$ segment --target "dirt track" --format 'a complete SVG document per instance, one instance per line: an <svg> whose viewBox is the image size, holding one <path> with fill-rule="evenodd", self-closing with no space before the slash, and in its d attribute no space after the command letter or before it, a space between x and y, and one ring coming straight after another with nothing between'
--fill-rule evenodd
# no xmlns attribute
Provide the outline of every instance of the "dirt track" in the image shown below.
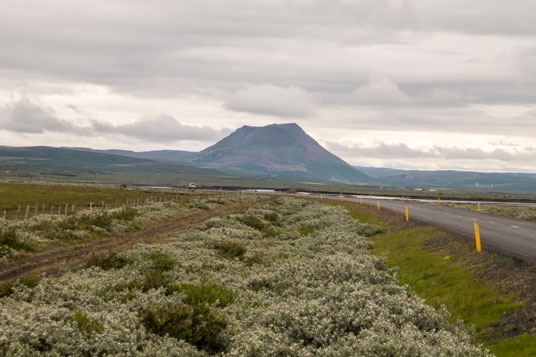
<svg viewBox="0 0 536 357"><path fill-rule="evenodd" d="M21 258L0 265L0 282L10 281L27 274L36 273L45 273L49 275L57 274L82 262L90 256L107 254L128 249L139 243L152 243L156 244L164 241L173 233L187 230L200 224L209 218L227 215L258 204L258 201L220 206L213 210L200 212L177 220L156 225L146 230L115 237L91 241L79 244L63 246L59 248L54 248L31 254L26 254Z"/></svg>

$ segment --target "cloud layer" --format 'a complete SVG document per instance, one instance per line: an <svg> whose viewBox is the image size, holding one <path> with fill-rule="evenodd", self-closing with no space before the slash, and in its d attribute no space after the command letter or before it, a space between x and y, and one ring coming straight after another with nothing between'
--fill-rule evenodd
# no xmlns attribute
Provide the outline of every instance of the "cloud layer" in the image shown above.
<svg viewBox="0 0 536 357"><path fill-rule="evenodd" d="M78 0L4 0L0 4L0 141L8 145L42 143L60 146L89 136L99 146L107 145L109 137L123 137L122 148L131 149L128 138L134 139L137 148L199 149L241 125L257 125L295 121L322 142L345 141L364 144L374 139L389 145L415 146L410 137L426 135L430 142L418 144L432 151L434 147L468 147L461 138L471 134L488 154L502 148L488 143L504 140L514 143L518 152L524 151L536 134L536 21L536 1L518 0L514 4L498 0L314 0L206 1ZM439 156L437 163L451 165L447 158ZM393 131L408 139L392 138ZM396 162L383 158L382 165ZM481 169L491 167L482 160Z"/></svg>

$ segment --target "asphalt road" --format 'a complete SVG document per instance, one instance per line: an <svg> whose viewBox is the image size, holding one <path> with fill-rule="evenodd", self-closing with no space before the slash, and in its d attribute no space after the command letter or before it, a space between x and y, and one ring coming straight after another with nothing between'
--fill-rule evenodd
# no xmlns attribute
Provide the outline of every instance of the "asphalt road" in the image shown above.
<svg viewBox="0 0 536 357"><path fill-rule="evenodd" d="M405 207L408 206L409 218L430 224L458 234L470 240L475 243L474 222L478 223L480 230L482 250L488 249L498 251L521 259L532 264L536 263L536 223L524 221L457 208L427 204L386 200L380 200L380 208L394 212L405 216ZM363 204L377 206L377 200L363 198ZM359 198L343 196L343 201L360 202ZM323 195L325 199L339 200L340 196L330 195ZM319 195L304 195L303 197L319 198Z"/></svg>

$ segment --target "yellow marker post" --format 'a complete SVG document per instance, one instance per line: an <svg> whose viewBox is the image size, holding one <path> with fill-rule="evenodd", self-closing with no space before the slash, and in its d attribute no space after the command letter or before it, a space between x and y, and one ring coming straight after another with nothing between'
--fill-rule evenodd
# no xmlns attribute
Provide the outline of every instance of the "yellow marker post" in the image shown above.
<svg viewBox="0 0 536 357"><path fill-rule="evenodd" d="M481 211L480 202L478 202L477 209L478 213L479 212Z"/></svg>
<svg viewBox="0 0 536 357"><path fill-rule="evenodd" d="M408 206L405 206L406 218L406 222L409 222L409 215Z"/></svg>
<svg viewBox="0 0 536 357"><path fill-rule="evenodd" d="M479 225L478 225L475 220L474 225L475 234L476 244L476 248L479 253L481 252L481 243L480 236Z"/></svg>
<svg viewBox="0 0 536 357"><path fill-rule="evenodd" d="M343 200L342 191L340 194L340 201L342 201Z"/></svg>
<svg viewBox="0 0 536 357"><path fill-rule="evenodd" d="M360 199L360 205L364 204L363 203L363 199L361 197Z"/></svg>
<svg viewBox="0 0 536 357"><path fill-rule="evenodd" d="M438 198L437 204L439 207L440 203L440 198Z"/></svg>
<svg viewBox="0 0 536 357"><path fill-rule="evenodd" d="M299 197L299 193L297 191L296 195L297 199Z"/></svg>
<svg viewBox="0 0 536 357"><path fill-rule="evenodd" d="M380 211L380 202L378 199L377 204L378 211Z"/></svg>
<svg viewBox="0 0 536 357"><path fill-rule="evenodd" d="M320 199L323 200L323 196L321 192L320 197Z"/></svg>
<svg viewBox="0 0 536 357"><path fill-rule="evenodd" d="M90 202L90 212L92 209L92 202Z"/></svg>
<svg viewBox="0 0 536 357"><path fill-rule="evenodd" d="M372 194L370 194L370 199L372 199Z"/></svg>

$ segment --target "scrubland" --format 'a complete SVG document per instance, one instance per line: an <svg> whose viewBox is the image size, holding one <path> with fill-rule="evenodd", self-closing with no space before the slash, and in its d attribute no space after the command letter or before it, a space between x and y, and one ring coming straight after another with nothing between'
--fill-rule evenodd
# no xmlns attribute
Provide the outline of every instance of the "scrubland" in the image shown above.
<svg viewBox="0 0 536 357"><path fill-rule="evenodd" d="M447 310L431 308L407 286L402 286L397 280L396 271L388 268L385 260L368 254L372 245L366 237L381 231L380 226L359 223L342 207L323 205L310 201L287 198L268 201L241 213L208 220L198 228L175 234L166 244L137 246L121 253L92 257L82 266L59 277L28 277L2 290L0 302L0 354L10 356L75 355L190 356L220 355L225 356L440 356L485 356L490 354L474 343L472 335L461 323L449 323ZM143 206L129 221L113 217L106 233L145 224L161 214ZM177 208L162 206L172 215L183 212ZM30 236L37 222L26 222ZM37 236L28 241L50 238ZM50 218L54 227L61 225ZM91 221L92 216L79 221Z"/></svg>

